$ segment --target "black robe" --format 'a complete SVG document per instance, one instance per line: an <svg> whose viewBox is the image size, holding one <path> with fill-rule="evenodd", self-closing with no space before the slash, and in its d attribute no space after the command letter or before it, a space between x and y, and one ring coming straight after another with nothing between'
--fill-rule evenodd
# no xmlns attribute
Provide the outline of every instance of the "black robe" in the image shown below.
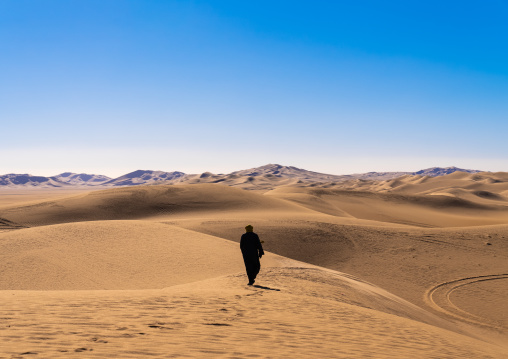
<svg viewBox="0 0 508 359"><path fill-rule="evenodd" d="M264 254L264 252L259 238L257 234L253 232L246 232L241 238L240 245L248 277L250 282L254 282L255 279L260 270L260 264L259 257Z"/></svg>

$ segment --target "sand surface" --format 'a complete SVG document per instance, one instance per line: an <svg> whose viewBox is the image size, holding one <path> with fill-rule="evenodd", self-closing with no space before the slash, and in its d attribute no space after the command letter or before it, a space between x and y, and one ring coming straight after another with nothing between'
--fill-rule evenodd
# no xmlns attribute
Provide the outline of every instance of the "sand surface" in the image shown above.
<svg viewBox="0 0 508 359"><path fill-rule="evenodd" d="M503 174L452 175L433 184L433 179L405 177L394 183L389 193L385 184L365 184L358 190L288 186L262 191L248 191L217 184L139 186L89 192L34 191L0 192L0 318L1 358L115 357L128 358L152 357L301 358L508 358L508 222L504 187ZM267 254L261 259L262 269L255 286L248 286L238 242L246 224L252 224L263 241Z"/></svg>
<svg viewBox="0 0 508 359"><path fill-rule="evenodd" d="M261 286L246 287L244 275L238 274L157 290L119 291L51 291L47 292L19 291L6 291L1 294L3 304L0 314L3 318L2 336L4 358L25 358L30 353L36 357L57 358L79 357L98 358L181 357L268 358L306 357L339 358L409 358L501 358L507 353L501 348L464 335L407 318L419 310L410 307L393 309L396 304L381 296L374 300L368 288L358 288L333 274L315 269L281 268L265 270ZM364 306L363 299L368 302L371 308Z"/></svg>

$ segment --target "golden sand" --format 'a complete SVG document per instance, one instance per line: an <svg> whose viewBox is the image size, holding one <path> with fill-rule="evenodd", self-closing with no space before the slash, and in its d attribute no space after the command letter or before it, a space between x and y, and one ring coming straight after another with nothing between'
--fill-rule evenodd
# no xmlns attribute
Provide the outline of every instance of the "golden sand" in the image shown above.
<svg viewBox="0 0 508 359"><path fill-rule="evenodd" d="M1 299L0 358L49 358L70 357L93 358L193 357L254 358L508 358L508 266L508 208L506 174L474 174L455 174L434 179L410 176L391 181L361 182L352 190L352 182L321 189L291 185L255 191L215 184L141 186L75 193L12 190L0 192L0 295ZM261 259L262 268L255 286L248 286L238 243L245 224L252 223L268 254Z"/></svg>

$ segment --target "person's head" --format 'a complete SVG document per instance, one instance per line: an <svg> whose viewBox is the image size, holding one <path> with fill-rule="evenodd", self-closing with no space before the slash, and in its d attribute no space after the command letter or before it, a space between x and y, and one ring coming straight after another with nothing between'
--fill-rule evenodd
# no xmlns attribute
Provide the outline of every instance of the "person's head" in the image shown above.
<svg viewBox="0 0 508 359"><path fill-rule="evenodd" d="M253 226L251 225L247 225L245 228L246 232L253 232Z"/></svg>

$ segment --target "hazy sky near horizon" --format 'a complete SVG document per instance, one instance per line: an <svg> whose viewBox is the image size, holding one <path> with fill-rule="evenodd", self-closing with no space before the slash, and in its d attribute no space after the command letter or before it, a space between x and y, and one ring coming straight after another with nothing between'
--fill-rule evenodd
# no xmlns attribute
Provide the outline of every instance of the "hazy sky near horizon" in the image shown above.
<svg viewBox="0 0 508 359"><path fill-rule="evenodd" d="M268 1L72 0L0 0L0 172L51 175L66 171L119 175L138 169L147 169L196 173L207 171L221 173L272 163L291 165L311 170L337 174L373 171L413 171L432 166L454 166L508 172L508 0L468 1Z"/></svg>

